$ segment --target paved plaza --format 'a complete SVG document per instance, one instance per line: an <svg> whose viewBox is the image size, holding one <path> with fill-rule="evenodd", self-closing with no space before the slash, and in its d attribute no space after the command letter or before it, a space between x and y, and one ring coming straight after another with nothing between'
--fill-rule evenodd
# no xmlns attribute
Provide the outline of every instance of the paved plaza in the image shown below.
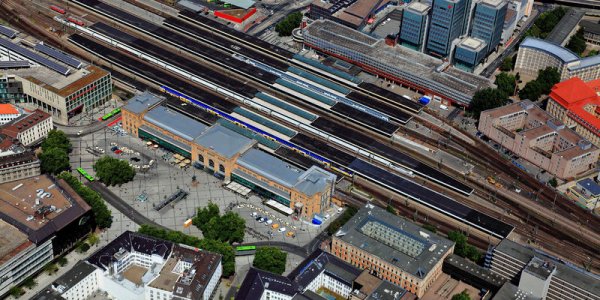
<svg viewBox="0 0 600 300"><path fill-rule="evenodd" d="M145 172L139 168L133 181L110 189L132 207L153 221L168 228L201 237L201 233L194 225L184 228L184 222L194 216L198 208L206 206L211 201L219 206L222 213L230 209L239 213L246 221L247 228L244 243L266 241L280 241L302 246L308 243L320 233L334 217L336 210L335 206L327 212L331 217L319 226L311 224L309 220L295 220L262 204L263 199L255 195L244 197L225 188L222 180L202 170L196 169L188 164L186 168L181 168L177 165L169 162L170 153L159 148L150 147L139 138L116 133L111 129L108 128L72 139L73 151L70 158L73 169L81 167L94 176L93 164L104 154L124 159L137 166L147 165L153 160L152 166ZM188 193L187 197L175 203L170 204L157 211L154 207L181 189ZM273 220L274 224L268 225L258 222L255 216L250 216L253 212ZM116 154L111 150L115 145L121 149L127 149L129 153ZM286 227L285 233L278 230L282 227ZM279 228L272 228L276 222Z"/></svg>

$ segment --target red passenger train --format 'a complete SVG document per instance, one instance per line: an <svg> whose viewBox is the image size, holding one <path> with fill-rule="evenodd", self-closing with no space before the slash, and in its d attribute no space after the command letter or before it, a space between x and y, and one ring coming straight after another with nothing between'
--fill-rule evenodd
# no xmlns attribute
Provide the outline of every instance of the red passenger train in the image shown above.
<svg viewBox="0 0 600 300"><path fill-rule="evenodd" d="M83 21L76 19L72 17L68 17L67 20L72 23L76 24L80 26L84 26L85 23Z"/></svg>
<svg viewBox="0 0 600 300"><path fill-rule="evenodd" d="M54 11L55 11L61 14L65 14L66 12L65 10L57 6L53 5L51 5L50 8L51 9Z"/></svg>

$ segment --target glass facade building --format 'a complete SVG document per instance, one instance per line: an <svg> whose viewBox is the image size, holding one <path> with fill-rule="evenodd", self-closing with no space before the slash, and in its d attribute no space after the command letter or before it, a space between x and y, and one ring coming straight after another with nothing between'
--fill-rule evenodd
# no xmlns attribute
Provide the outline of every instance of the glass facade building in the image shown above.
<svg viewBox="0 0 600 300"><path fill-rule="evenodd" d="M456 50L454 56L454 65L458 68L467 71L472 72L477 65L485 58L487 46L484 41L478 39L470 38L465 38L461 43L457 45Z"/></svg>
<svg viewBox="0 0 600 300"><path fill-rule="evenodd" d="M503 28L508 6L506 1L502 0L485 0L477 4L473 18L471 32L471 37L478 38L484 41L487 45L486 54L494 50L501 40Z"/></svg>
<svg viewBox="0 0 600 300"><path fill-rule="evenodd" d="M464 27L464 23L467 13L467 0L433 0L432 17L427 44L427 52L435 56L445 57L449 55L452 49L452 42L461 35Z"/></svg>
<svg viewBox="0 0 600 300"><path fill-rule="evenodd" d="M418 2L414 2L406 6L408 7L404 10L399 40L402 45L418 51L421 51L425 43L427 30L429 23L429 12L431 8L429 5Z"/></svg>

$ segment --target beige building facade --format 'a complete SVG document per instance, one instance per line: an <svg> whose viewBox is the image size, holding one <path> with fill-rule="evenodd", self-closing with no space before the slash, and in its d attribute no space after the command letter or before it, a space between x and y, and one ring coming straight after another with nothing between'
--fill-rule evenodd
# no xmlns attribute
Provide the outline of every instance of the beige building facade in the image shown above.
<svg viewBox="0 0 600 300"><path fill-rule="evenodd" d="M540 108L529 101L523 101L502 107L485 111L481 113L478 127L479 131L498 143L504 148L561 179L574 178L594 169L600 150L596 146L565 126L561 121L553 117Z"/></svg>

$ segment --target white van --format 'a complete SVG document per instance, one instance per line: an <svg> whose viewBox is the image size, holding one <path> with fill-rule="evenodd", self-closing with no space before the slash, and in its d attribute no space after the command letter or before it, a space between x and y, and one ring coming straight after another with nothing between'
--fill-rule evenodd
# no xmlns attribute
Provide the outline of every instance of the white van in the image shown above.
<svg viewBox="0 0 600 300"><path fill-rule="evenodd" d="M448 107L445 105L440 105L440 109L444 110L448 110Z"/></svg>

